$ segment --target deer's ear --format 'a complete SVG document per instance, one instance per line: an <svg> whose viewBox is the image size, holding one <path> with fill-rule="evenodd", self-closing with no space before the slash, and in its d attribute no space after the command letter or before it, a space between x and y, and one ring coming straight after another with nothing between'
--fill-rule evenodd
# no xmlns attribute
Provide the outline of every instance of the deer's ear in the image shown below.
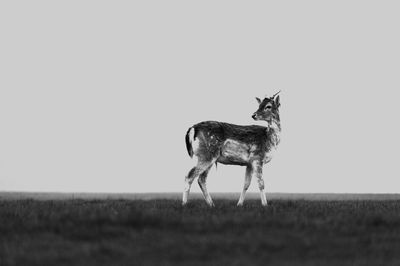
<svg viewBox="0 0 400 266"><path fill-rule="evenodd" d="M278 95L275 99L275 103L278 108L280 105L280 96Z"/></svg>
<svg viewBox="0 0 400 266"><path fill-rule="evenodd" d="M257 97L256 98L256 99L259 105L260 104L261 104L262 101Z"/></svg>

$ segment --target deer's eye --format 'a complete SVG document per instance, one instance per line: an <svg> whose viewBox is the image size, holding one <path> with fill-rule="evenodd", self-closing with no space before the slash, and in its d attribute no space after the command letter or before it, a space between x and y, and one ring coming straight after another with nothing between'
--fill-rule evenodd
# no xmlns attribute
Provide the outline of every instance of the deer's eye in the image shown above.
<svg viewBox="0 0 400 266"><path fill-rule="evenodd" d="M265 107L265 110L269 110L273 107L270 105L269 105Z"/></svg>

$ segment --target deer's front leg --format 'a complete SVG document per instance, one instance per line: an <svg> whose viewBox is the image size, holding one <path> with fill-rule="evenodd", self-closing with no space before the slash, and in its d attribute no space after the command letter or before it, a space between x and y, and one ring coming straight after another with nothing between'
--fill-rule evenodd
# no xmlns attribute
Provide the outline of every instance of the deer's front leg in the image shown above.
<svg viewBox="0 0 400 266"><path fill-rule="evenodd" d="M254 171L255 175L257 178L258 185L259 187L261 200L261 204L264 206L267 206L267 202L265 192L264 190L265 188L263 177L262 164L261 162L256 162L253 167L254 167Z"/></svg>
<svg viewBox="0 0 400 266"><path fill-rule="evenodd" d="M250 185L252 177L253 171L253 169L251 165L250 165L246 167L246 171L245 176L244 186L240 196L239 200L237 204L237 206L242 206L245 198L245 195Z"/></svg>

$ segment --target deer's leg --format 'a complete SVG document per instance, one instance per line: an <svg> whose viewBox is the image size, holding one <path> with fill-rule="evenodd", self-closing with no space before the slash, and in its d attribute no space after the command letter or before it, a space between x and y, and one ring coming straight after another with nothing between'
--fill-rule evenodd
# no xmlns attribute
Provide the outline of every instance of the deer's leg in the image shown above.
<svg viewBox="0 0 400 266"><path fill-rule="evenodd" d="M257 180L260 192L261 202L263 206L267 206L267 202L265 192L264 190L265 188L262 172L262 163L260 163L258 162L254 164L254 171L255 175L257 178Z"/></svg>
<svg viewBox="0 0 400 266"><path fill-rule="evenodd" d="M198 174L198 169L195 167L193 167L189 172L187 176L185 178L185 184L182 201L182 205L185 205L187 202L191 186L195 178Z"/></svg>
<svg viewBox="0 0 400 266"><path fill-rule="evenodd" d="M206 183L207 176L209 171L212 168L210 167L207 169L202 173L200 175L198 179L198 183L202 191L204 197L207 203L210 207L214 207L214 204L212 199L210 195L207 190Z"/></svg>
<svg viewBox="0 0 400 266"><path fill-rule="evenodd" d="M239 200L237 204L237 206L242 206L245 198L245 195L250 185L252 177L253 171L253 169L251 165L250 165L246 167L246 171L245 176L244 186L240 196Z"/></svg>
<svg viewBox="0 0 400 266"><path fill-rule="evenodd" d="M197 177L210 167L210 166L212 163L207 164L201 163L191 169L188 174L185 178L185 184L182 201L182 205L184 205L187 203L190 190L192 184L195 178Z"/></svg>

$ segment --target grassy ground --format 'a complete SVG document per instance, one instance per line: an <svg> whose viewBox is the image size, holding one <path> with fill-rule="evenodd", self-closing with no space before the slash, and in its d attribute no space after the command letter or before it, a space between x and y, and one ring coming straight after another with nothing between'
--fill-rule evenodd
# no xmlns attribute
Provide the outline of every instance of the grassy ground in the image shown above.
<svg viewBox="0 0 400 266"><path fill-rule="evenodd" d="M187 207L182 208L178 199L129 200L125 199L99 199L39 200L27 199L11 200L1 199L0 204L0 265L180 265L378 265L400 265L400 200L297 200L277 199L269 201L270 207L262 208L258 199L251 199L245 202L245 206L240 209L235 206L237 200L223 199L215 200L216 208L210 210L201 199L192 200Z"/></svg>

